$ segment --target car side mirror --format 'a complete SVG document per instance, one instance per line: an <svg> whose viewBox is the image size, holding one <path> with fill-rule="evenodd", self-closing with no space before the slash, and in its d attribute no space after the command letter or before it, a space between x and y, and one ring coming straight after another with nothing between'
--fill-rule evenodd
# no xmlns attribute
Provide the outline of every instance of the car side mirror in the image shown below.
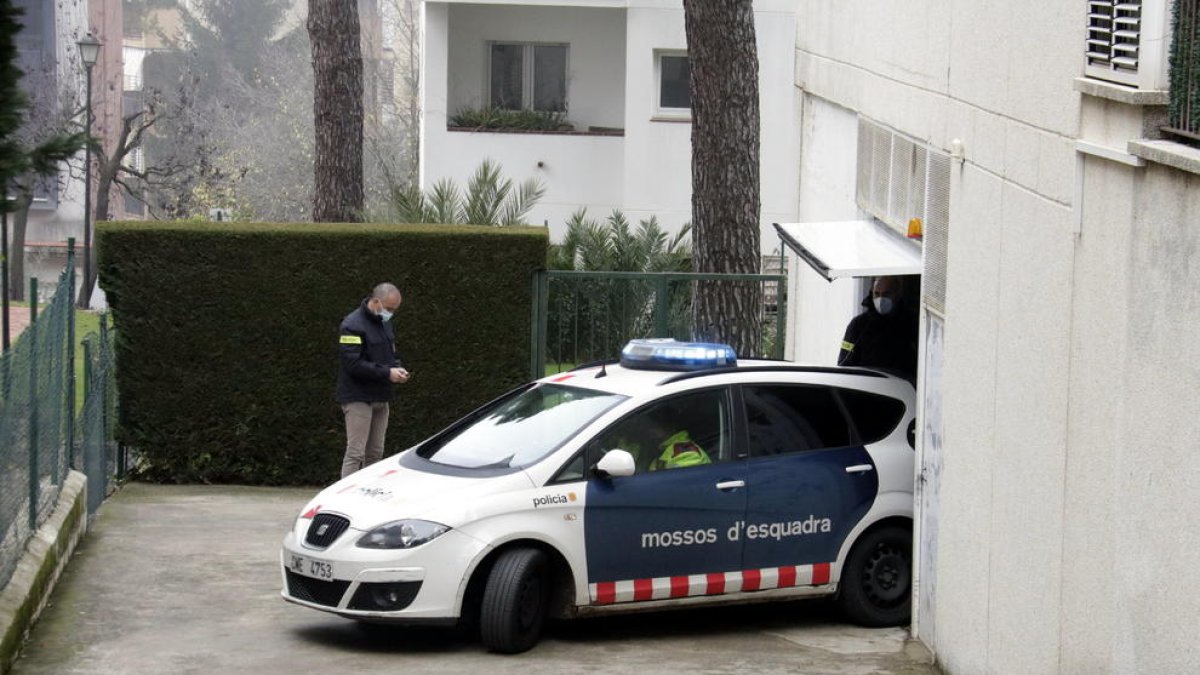
<svg viewBox="0 0 1200 675"><path fill-rule="evenodd" d="M595 470L603 477L621 477L634 475L636 468L635 461L630 452L620 449L613 449L606 452L595 466Z"/></svg>

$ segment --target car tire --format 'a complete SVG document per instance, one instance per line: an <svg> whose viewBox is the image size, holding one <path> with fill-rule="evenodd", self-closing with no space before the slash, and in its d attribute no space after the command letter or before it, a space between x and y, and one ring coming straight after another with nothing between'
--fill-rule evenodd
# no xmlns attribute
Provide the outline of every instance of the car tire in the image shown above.
<svg viewBox="0 0 1200 675"><path fill-rule="evenodd" d="M550 588L547 577L547 557L542 551L529 548L519 548L503 552L490 570L481 604L479 628L483 644L490 650L502 653L518 653L530 649L539 640L546 615Z"/></svg>
<svg viewBox="0 0 1200 675"><path fill-rule="evenodd" d="M855 544L842 571L838 600L842 611L850 620L864 626L875 627L905 625L911 618L912 538L910 530L900 526L890 525L869 532Z"/></svg>

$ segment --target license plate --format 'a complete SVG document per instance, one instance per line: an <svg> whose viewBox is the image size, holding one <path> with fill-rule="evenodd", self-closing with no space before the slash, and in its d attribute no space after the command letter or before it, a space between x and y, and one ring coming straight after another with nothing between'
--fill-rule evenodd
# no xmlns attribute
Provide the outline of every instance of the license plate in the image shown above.
<svg viewBox="0 0 1200 675"><path fill-rule="evenodd" d="M332 563L318 560L295 554L288 553L288 567L294 573L313 578L324 580L331 580L333 577L333 567Z"/></svg>

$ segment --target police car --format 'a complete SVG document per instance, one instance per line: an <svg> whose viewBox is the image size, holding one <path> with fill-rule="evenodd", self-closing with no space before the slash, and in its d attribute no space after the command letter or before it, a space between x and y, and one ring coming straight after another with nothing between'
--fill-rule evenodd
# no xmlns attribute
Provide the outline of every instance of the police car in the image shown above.
<svg viewBox="0 0 1200 675"><path fill-rule="evenodd" d="M515 653L535 645L546 619L655 608L831 595L851 620L871 626L904 624L910 615L914 392L908 381L872 370L806 366L781 361L739 360L727 345L637 339L626 346L619 361L588 365L527 384L494 400L413 448L374 464L323 490L303 508L282 546L283 598L303 606L373 623L444 624L476 620L484 644L493 651Z"/></svg>

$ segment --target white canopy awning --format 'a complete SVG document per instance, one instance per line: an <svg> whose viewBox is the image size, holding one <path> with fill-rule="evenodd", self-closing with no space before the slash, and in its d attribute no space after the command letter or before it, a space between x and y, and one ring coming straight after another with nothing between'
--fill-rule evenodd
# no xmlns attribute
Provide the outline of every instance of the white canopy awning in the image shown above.
<svg viewBox="0 0 1200 675"><path fill-rule="evenodd" d="M845 277L888 276L921 274L923 267L921 247L885 226L872 220L787 223L773 224L784 242L802 259L828 280Z"/></svg>

